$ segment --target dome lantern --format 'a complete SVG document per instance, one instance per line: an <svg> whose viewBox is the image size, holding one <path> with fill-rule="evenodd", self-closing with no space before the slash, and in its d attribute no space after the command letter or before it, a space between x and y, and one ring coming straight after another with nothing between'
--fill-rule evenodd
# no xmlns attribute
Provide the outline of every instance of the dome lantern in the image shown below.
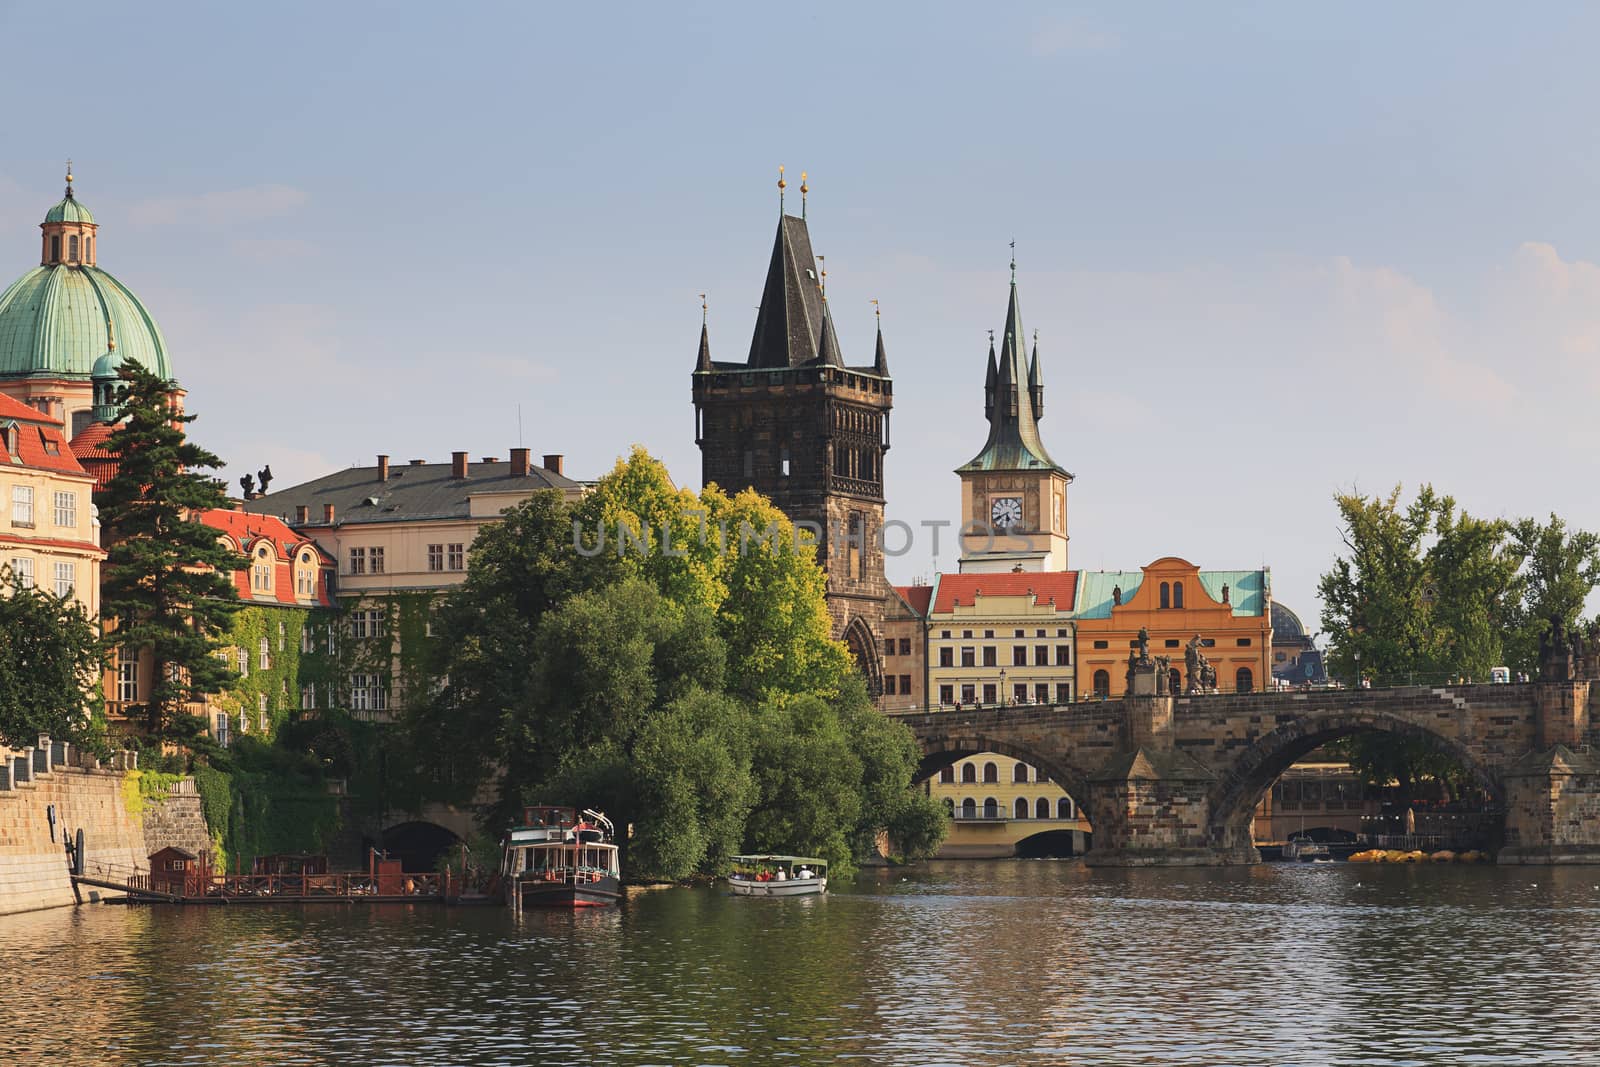
<svg viewBox="0 0 1600 1067"><path fill-rule="evenodd" d="M96 237L97 225L88 209L75 199L70 161L68 160L64 198L48 210L42 224L41 265L93 266L96 262Z"/></svg>

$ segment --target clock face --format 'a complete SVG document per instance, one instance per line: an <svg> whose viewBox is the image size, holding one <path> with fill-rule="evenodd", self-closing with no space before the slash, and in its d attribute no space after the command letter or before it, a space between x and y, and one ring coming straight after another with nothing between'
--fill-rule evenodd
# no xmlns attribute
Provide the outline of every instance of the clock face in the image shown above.
<svg viewBox="0 0 1600 1067"><path fill-rule="evenodd" d="M991 523L996 529L1007 530L1020 526L1022 521L1022 512L1021 499L1014 497L1004 497L993 500L991 506Z"/></svg>

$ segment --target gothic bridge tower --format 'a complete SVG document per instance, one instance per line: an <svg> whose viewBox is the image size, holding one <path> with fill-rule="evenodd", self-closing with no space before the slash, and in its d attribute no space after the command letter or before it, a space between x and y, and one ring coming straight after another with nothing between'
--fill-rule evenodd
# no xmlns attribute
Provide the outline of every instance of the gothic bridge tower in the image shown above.
<svg viewBox="0 0 1600 1067"><path fill-rule="evenodd" d="M817 557L827 576L827 599L835 637L845 640L876 694L880 686L879 639L889 591L880 544L884 512L884 456L888 449L892 387L880 325L873 365L847 366L840 348L805 218L786 215L782 210L748 357L744 362L718 362L711 359L707 326L703 325L692 388L696 417L696 442L702 451L702 483L714 483L731 493L750 487L767 496L793 521L824 531Z"/></svg>

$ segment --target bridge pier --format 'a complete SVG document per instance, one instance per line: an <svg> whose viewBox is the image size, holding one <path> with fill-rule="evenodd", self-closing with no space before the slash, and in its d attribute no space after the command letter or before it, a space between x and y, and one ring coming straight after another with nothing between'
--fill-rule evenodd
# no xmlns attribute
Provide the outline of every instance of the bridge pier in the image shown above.
<svg viewBox="0 0 1600 1067"><path fill-rule="evenodd" d="M1215 840L1210 797L1217 777L1190 756L1177 750L1143 746L1117 756L1088 780L1094 817L1094 846L1085 857L1086 865L1109 867L1210 866L1259 863L1260 856L1246 834L1242 845Z"/></svg>

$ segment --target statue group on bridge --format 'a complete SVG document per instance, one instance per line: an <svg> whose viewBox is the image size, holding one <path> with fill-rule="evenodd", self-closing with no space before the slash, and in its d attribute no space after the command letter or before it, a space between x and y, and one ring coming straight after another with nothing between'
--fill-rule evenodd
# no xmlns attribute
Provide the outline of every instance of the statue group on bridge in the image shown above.
<svg viewBox="0 0 1600 1067"><path fill-rule="evenodd" d="M1575 627L1569 632L1563 619L1553 615L1549 620L1549 626L1539 639L1539 680L1559 682L1600 677L1600 618L1591 623L1586 633Z"/></svg>
<svg viewBox="0 0 1600 1067"><path fill-rule="evenodd" d="M1187 682L1185 691L1189 694L1213 693L1217 691L1217 671L1202 651L1203 640L1197 632L1186 645L1185 654L1186 676Z"/></svg>

